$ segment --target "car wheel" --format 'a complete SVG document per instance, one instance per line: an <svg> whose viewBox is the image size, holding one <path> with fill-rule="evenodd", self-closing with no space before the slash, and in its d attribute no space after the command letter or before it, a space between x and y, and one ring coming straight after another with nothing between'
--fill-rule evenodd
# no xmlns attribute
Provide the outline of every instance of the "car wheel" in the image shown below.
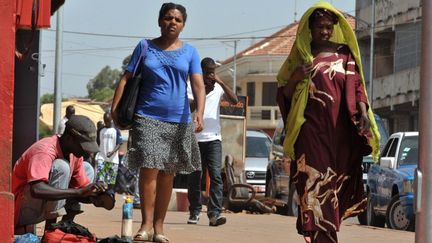
<svg viewBox="0 0 432 243"><path fill-rule="evenodd" d="M392 198L387 209L386 216L386 223L388 228L399 230L408 230L412 228L414 224L414 220L410 219L408 215L406 213L402 205L398 194L392 197Z"/></svg>
<svg viewBox="0 0 432 243"><path fill-rule="evenodd" d="M384 227L385 225L385 217L375 215L375 213L373 207L371 198L370 193L368 193L367 208L366 215L367 225L372 226L380 227Z"/></svg>
<svg viewBox="0 0 432 243"><path fill-rule="evenodd" d="M271 177L266 179L266 183L265 196L271 198L276 198L276 190L274 181ZM269 173L268 171L267 173Z"/></svg>
<svg viewBox="0 0 432 243"><path fill-rule="evenodd" d="M362 225L367 225L367 211L365 211L357 215L358 220L361 226Z"/></svg>
<svg viewBox="0 0 432 243"><path fill-rule="evenodd" d="M299 206L299 196L297 192L296 188L294 184L293 183L290 187L288 199L287 208L287 213L289 216L293 216L297 217L298 216Z"/></svg>

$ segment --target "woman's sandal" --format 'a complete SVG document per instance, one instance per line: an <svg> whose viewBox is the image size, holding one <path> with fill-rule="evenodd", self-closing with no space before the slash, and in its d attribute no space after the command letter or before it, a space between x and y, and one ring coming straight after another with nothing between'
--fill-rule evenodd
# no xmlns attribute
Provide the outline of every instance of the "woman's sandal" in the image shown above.
<svg viewBox="0 0 432 243"><path fill-rule="evenodd" d="M153 238L154 243L155 242L168 243L170 242L168 238L164 235L160 234L155 234Z"/></svg>
<svg viewBox="0 0 432 243"><path fill-rule="evenodd" d="M309 231L305 231L304 233L303 231L303 236L306 243L310 243L312 242L312 238L313 232Z"/></svg>
<svg viewBox="0 0 432 243"><path fill-rule="evenodd" d="M142 230L143 231L138 231L133 238L133 242L139 241L148 242L152 242L153 240L153 233L152 231L148 231Z"/></svg>

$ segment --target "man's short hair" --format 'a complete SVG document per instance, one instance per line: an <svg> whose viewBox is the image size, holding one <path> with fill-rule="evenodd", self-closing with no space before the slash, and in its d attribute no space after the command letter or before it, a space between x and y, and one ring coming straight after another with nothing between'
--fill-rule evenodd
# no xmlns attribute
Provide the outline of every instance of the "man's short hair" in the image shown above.
<svg viewBox="0 0 432 243"><path fill-rule="evenodd" d="M215 61L211 58L210 57L206 57L202 59L201 63L201 67L202 69L206 67L215 68L217 67L217 65Z"/></svg>
<svg viewBox="0 0 432 243"><path fill-rule="evenodd" d="M65 132L78 140L82 147L84 151L91 153L95 153L99 151L98 146L96 142L96 128L94 124L87 116L79 115L73 115L66 123Z"/></svg>

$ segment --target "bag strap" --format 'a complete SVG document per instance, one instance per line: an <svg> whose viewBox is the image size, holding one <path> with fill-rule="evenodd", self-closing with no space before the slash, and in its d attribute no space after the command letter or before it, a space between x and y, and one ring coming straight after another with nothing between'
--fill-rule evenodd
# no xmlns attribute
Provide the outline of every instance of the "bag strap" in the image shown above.
<svg viewBox="0 0 432 243"><path fill-rule="evenodd" d="M143 48L142 48L140 56L135 66L133 74L133 78L135 76L136 72L137 71L139 66L141 62L141 60L143 60L146 55L148 47L148 43L146 39L143 39Z"/></svg>

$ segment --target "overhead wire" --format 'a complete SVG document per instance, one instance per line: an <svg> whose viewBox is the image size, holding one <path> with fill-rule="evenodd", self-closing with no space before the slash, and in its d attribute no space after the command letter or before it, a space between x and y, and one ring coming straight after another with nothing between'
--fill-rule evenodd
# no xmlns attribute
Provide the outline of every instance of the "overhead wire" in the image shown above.
<svg viewBox="0 0 432 243"><path fill-rule="evenodd" d="M215 41L244 40L258 40L268 38L283 38L294 37L296 34L288 35L283 35L273 36L269 35L255 36L237 36L242 35L267 31L274 29L280 29L288 25L281 25L272 27L255 30L236 33L211 37L184 37L183 40L192 41ZM99 47L77 42L67 41L67 42L79 45L85 45L91 47L86 49L82 48L78 49L74 49L64 50L65 55L73 55L77 54L113 58L120 58L122 57L117 57L92 53L90 52L111 51L122 51L131 50L135 46L107 47ZM75 31L68 31L64 30L63 32L67 34L72 34L90 36L120 38L133 38L137 39L148 38L154 38L149 36L128 35L118 34L95 33ZM196 47L205 48L219 48L211 44L195 44ZM375 26L376 29L381 29L395 26L392 24ZM356 31L365 31L370 30L371 26L367 24L367 27L358 28ZM404 23L404 24L422 21L417 19ZM69 74L70 75L92 77L91 75ZM406 33L415 32L419 32L415 30L400 31ZM395 32L391 30L384 30L379 33ZM46 32L55 32L55 29L47 29ZM42 50L42 52L54 52L54 50ZM349 13L354 11L346 12L344 13Z"/></svg>
<svg viewBox="0 0 432 243"><path fill-rule="evenodd" d="M258 32L267 31L269 30L281 28L286 26L288 25L279 25L281 26L276 26L262 29L244 32L229 34L220 36L210 37L184 37L181 39L188 40L227 40L246 39L267 38L271 36L254 36L236 37L237 35L254 33ZM156 37L148 36L129 35L119 34L93 33L89 32L71 31L64 30L63 33L72 34L84 35L91 36L110 37L117 38L134 38L138 39L147 38L154 38ZM45 31L53 32L57 31L56 30L56 29L48 29ZM290 37L288 36L278 36L275 38Z"/></svg>
<svg viewBox="0 0 432 243"><path fill-rule="evenodd" d="M282 25L263 29L256 30L225 35L212 37L184 37L181 39L188 40L195 40L193 41L202 40L213 40L217 41L224 40L242 40L253 39L274 38L279 38L292 37L296 34L290 35L286 35L270 36L266 35L262 36L238 36L236 35L255 33L273 29L286 27L288 25ZM64 30L63 33L72 34L92 36L108 37L119 38L134 38L138 39L147 38L154 38L156 37L148 36L129 35L119 34L93 33L89 32L71 31ZM389 27L393 27L393 24L389 24L385 25L374 26L375 29L379 29ZM368 27L358 28L357 31L361 31L370 30L370 25L366 26ZM403 23L406 24L422 21L417 19L413 20ZM49 29L45 30L55 32L55 29ZM392 31L384 31L382 32L394 32ZM408 32L416 32L414 31L405 31Z"/></svg>

